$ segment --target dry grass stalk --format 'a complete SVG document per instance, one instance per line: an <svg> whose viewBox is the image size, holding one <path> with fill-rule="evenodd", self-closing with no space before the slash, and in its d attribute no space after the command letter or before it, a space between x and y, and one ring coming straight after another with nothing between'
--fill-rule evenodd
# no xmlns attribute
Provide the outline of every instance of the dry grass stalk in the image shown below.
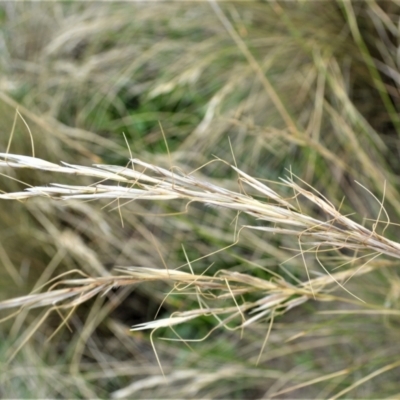
<svg viewBox="0 0 400 400"><path fill-rule="evenodd" d="M96 165L92 167L65 164L61 166L33 157L0 153L0 165L15 168L27 168L100 178L101 182L88 186L78 186L55 184L49 187L29 187L25 191L0 195L1 199L21 200L38 196L62 199L83 199L87 200L98 199L161 200L181 199L190 202L198 202L213 206L226 208L245 213L257 219L280 225L271 227L246 226L247 228L298 236L301 243L305 238L313 240L309 243L314 246L330 246L334 248L345 248L355 250L369 250L400 259L400 244L387 239L376 232L377 223L371 231L343 215L326 199L319 192L302 189L294 180L293 175L281 180L294 194L292 200L302 197L314 204L329 219L321 220L303 213L298 202L296 207L269 187L235 167L231 166L237 173L240 185L246 184L256 190L265 200L261 201L245 193L233 192L208 182L197 179L192 174L184 174L179 171L175 172L134 159L129 160L133 165L144 168L141 172L125 167L106 165ZM126 186L104 185L101 181L109 180L127 184ZM381 202L381 213L386 213ZM390 220L386 214L387 226ZM147 171L154 172L154 176Z"/></svg>
<svg viewBox="0 0 400 400"><path fill-rule="evenodd" d="M94 177L101 181L88 186L54 184L50 186L30 187L24 191L0 195L1 199L23 200L39 196L62 200L75 199L126 199L130 201L147 200L168 201L181 198L189 203L197 202L233 210L270 224L270 226L260 226L246 225L241 227L297 237L301 253L306 264L304 255L308 252L317 253L316 258L326 274L312 279L308 274L308 281L291 284L278 275L269 281L236 272L221 271L215 276L197 275L177 270L167 270L133 267L115 270L124 275L62 280L48 291L6 301L0 304L0 309L16 307L28 308L51 306L58 309L75 307L99 293L105 293L115 287L157 280L172 282L175 292L191 292L199 297L199 309L176 314L168 319L142 324L134 329L156 328L181 323L201 315L215 315L223 326L236 317L242 318L237 327L243 327L262 318L269 318L275 311L282 313L312 298L328 300L333 298L330 294L332 283L337 283L341 288L350 293L343 285L356 274L369 272L376 267L366 264L382 254L400 258L400 245L375 232L377 224L370 230L343 215L326 199L318 193L300 187L291 175L281 181L294 192L292 199L284 198L268 186L253 178L236 167L231 166L237 173L241 192L235 192L173 169L169 170L131 158L132 168L107 165L96 165L92 167L65 164L61 166L33 157L1 153L0 165L4 167L21 168L30 168L61 173ZM330 273L318 257L323 248L336 250L344 248L368 254L359 257L369 260L361 266L355 266L340 272ZM299 205L305 198L327 216L326 220L318 219L304 213ZM234 298L233 306L220 308L207 305L208 298L219 299ZM257 301L239 304L237 300L241 294L257 292L259 297ZM244 189L244 184L251 187L264 201L247 194ZM118 182L118 186L102 184L105 180ZM218 315L230 314L225 320L220 320ZM244 314L251 312L249 320ZM64 289L56 289L60 285L64 285ZM237 240L241 237L238 231Z"/></svg>

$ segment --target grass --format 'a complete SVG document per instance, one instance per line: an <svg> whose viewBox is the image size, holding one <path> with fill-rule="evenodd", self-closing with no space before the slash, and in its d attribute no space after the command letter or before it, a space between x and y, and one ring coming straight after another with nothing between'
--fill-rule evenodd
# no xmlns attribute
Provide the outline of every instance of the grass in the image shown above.
<svg viewBox="0 0 400 400"><path fill-rule="evenodd" d="M4 361L0 386L4 397L225 398L340 398L349 395L356 398L396 397L398 329L398 166L396 7L394 2L377 2L221 3L66 3L4 4L1 11L4 74L0 82L0 109L4 133L1 143L2 230L0 234L2 337L1 357Z"/></svg>

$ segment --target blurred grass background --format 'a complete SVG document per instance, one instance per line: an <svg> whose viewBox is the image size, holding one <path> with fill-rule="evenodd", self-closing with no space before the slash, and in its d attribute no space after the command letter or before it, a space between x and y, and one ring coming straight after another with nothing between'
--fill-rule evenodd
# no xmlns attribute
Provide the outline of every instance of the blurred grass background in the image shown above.
<svg viewBox="0 0 400 400"><path fill-rule="evenodd" d="M89 165L96 163L125 165L130 155L123 132L133 156L167 168L173 165L190 172L216 157L233 162L229 139L239 168L257 178L277 180L290 170L318 190L346 214L370 227L379 214L380 204L354 181L360 182L383 202L393 224L386 229L385 236L396 241L398 236L399 205L399 6L396 1L370 2L331 1L263 2L155 2L127 3L79 2L8 2L0 4L0 91L1 151L6 151L17 108L33 133L36 156L50 161ZM256 361L270 323L266 321L249 326L244 333L219 329L199 343L164 342L158 336L174 337L169 330L155 333L155 343L167 380L162 377L151 346L149 333L129 333L131 325L153 319L161 303L160 317L193 307L197 299L173 295L162 301L170 288L163 284L146 284L114 291L79 308L71 318L69 326L47 341L62 320L53 313L33 334L42 312L22 313L0 326L1 346L0 396L8 398L88 398L107 397L166 398L268 398L282 390L300 386L276 398L328 398L357 383L350 395L355 398L394 398L400 393L397 368L369 379L369 375L398 360L399 319L385 315L384 309L398 310L400 287L397 263L379 259L383 267L349 282L349 289L377 309L376 315L322 315L318 311L347 309L341 302L324 305L311 301L276 319L258 367ZM166 215L185 211L185 206L173 201L168 204L131 203L122 208L123 227L117 209L111 212L99 202L61 202L36 199L24 203L2 202L0 210L0 300L23 295L61 273L75 269L97 276L109 274L113 267L133 265L164 268L161 256L171 270L186 262L182 243L191 261L212 253L234 242L231 212L194 205L181 215ZM306 276L302 259L286 248L295 248L295 240L244 230L237 245L192 264L197 273L228 269L270 278L260 267L284 274L283 268L301 280ZM9 177L33 184L46 184L57 181L50 173L1 169L0 189L6 192L20 190L25 186ZM212 317L198 319L175 328L182 337L200 340L217 324ZM227 188L237 188L236 175L220 163L210 163L200 173ZM17 117L10 153L32 155L31 141L23 120ZM11 363L7 363L7 357L31 332L32 336ZM311 256L307 263L314 274L322 273ZM76 183L76 179L63 177L65 183ZM160 124L168 141L168 155ZM296 340L285 341L294 335L301 335Z"/></svg>

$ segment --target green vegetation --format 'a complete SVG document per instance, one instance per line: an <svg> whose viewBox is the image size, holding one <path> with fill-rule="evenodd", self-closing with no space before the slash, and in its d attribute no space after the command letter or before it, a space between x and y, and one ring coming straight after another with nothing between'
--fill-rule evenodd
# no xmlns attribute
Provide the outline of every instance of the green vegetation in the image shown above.
<svg viewBox="0 0 400 400"><path fill-rule="evenodd" d="M0 319L0 398L267 398L396 398L399 394L399 274L400 242L398 238L400 213L399 152L400 146L398 32L399 7L395 1L215 2L92 3L88 2L11 2L0 4L1 40L0 114L3 133L0 138Z"/></svg>

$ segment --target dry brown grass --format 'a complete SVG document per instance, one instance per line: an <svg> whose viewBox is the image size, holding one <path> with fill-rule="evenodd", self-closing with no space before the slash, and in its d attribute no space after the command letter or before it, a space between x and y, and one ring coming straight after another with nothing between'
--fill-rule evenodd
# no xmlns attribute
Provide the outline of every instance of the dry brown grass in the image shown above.
<svg viewBox="0 0 400 400"><path fill-rule="evenodd" d="M320 399L348 394L359 398L393 396L397 393L398 308L399 304L398 247L399 190L398 177L398 6L393 2L356 2L242 3L213 1L192 3L4 3L1 8L0 113L4 133L0 138L3 153L1 187L3 200L0 215L0 275L2 314L17 313L1 325L0 357L9 361L0 372L2 397L89 397L198 398L291 396ZM138 328L158 328L152 337L166 378L157 366L148 333L128 330L133 324ZM122 168L129 155L122 131L135 159Z"/></svg>
<svg viewBox="0 0 400 400"><path fill-rule="evenodd" d="M368 311L373 314L398 316L399 312L363 300L346 288L350 279L356 280L361 276L393 264L377 261L379 256L385 255L394 258L400 258L400 245L382 236L390 223L382 202L376 199L381 207L378 217L370 230L342 214L333 204L312 188L301 182L306 189L295 182L295 177L291 174L281 182L281 186L293 193L291 197L283 197L267 185L231 165L238 178L238 192L230 190L196 177L199 170L186 174L175 168L166 169L132 158L127 167L100 165L89 167L65 164L61 166L33 157L2 153L0 166L11 168L29 168L66 174L93 177L100 180L90 185L82 186L59 184L31 187L22 192L2 194L0 198L11 200L26 200L33 197L45 197L49 200L94 200L109 199L107 206L119 211L122 219L121 208L136 202L184 200L188 214L192 203L202 203L207 206L229 209L236 212L234 242L219 252L240 243L240 234L243 229L254 229L276 235L294 238L299 245L295 255L303 260L306 272L305 279L292 283L283 276L268 270L270 279L260 279L249 274L220 269L215 275L195 274L191 264L200 260L190 260L176 269L170 269L166 264L164 269L141 267L115 268L113 275L67 279L63 277L49 282L49 289L0 303L0 309L19 308L17 314L30 309L40 307L48 308L36 325L20 339L10 355L11 360L53 310L58 312L63 321L59 328L67 324L76 307L98 295L106 295L111 289L159 280L167 283L172 287L168 295L179 294L197 299L197 308L173 313L170 317L134 326L131 330L154 329L178 325L202 316L213 316L218 323L203 339L212 334L213 330L219 327L243 331L250 325L261 320L269 320L269 328L258 358L257 364L267 343L274 319L311 299L323 302L340 302L358 307L341 313L363 314ZM240 216L243 212L261 224L240 225ZM310 209L307 203L314 204L314 214L321 215L319 219L304 213L303 209ZM314 264L320 266L320 272L308 267L310 254L315 258ZM323 380L347 374L347 369L322 378ZM396 363L382 369L382 373L397 367ZM243 295L252 294L253 301L244 301ZM336 285L342 290L342 295L332 291ZM296 386L292 390L309 385L304 383ZM382 234L377 233L379 225L383 225ZM181 338L177 338L187 343L193 340ZM104 185L104 181L119 183ZM386 217L386 222L381 221L382 216ZM331 268L332 261L337 265ZM227 299L232 304L226 305Z"/></svg>

